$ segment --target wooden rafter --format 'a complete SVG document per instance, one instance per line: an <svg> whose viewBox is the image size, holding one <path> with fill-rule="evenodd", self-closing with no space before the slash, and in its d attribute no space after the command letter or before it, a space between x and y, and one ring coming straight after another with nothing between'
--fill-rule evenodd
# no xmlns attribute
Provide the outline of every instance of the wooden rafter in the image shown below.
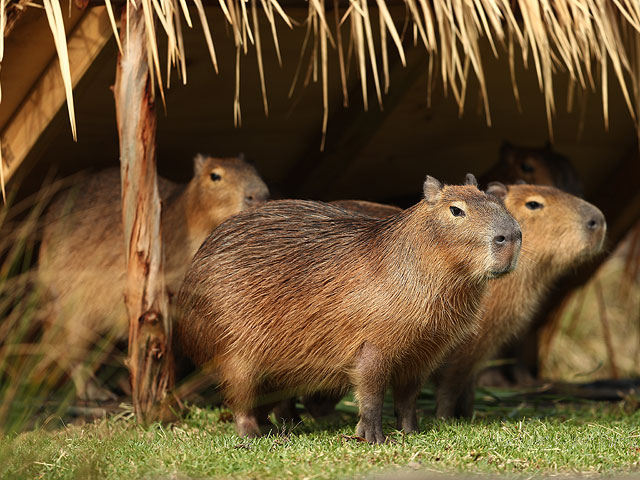
<svg viewBox="0 0 640 480"><path fill-rule="evenodd" d="M65 103L65 91L58 64L57 57L54 57L37 83L20 105L0 134L5 183L10 180L42 133ZM72 81L74 88L113 34L105 7L88 10L68 37L68 47Z"/></svg>

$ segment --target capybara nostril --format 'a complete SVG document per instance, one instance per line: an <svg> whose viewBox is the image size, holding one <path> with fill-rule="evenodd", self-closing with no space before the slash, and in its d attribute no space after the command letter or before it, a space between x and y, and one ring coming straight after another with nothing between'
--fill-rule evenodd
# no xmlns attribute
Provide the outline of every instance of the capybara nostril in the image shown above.
<svg viewBox="0 0 640 480"><path fill-rule="evenodd" d="M254 197L251 195L249 195L245 197L245 200L249 202L253 202L254 201Z"/></svg>
<svg viewBox="0 0 640 480"><path fill-rule="evenodd" d="M605 220L603 215L599 211L592 215L591 217L588 221L587 224L587 228L590 230L596 230L603 227L605 224Z"/></svg>
<svg viewBox="0 0 640 480"><path fill-rule="evenodd" d="M503 235L499 235L494 237L494 243L500 246L504 245L506 241L506 237Z"/></svg>

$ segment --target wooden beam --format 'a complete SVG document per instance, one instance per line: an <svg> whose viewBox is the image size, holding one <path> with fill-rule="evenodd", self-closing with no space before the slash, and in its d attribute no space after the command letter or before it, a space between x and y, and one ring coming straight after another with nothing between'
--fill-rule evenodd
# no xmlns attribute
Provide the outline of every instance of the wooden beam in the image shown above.
<svg viewBox="0 0 640 480"><path fill-rule="evenodd" d="M134 410L139 421L145 423L164 418L162 403L173 384L173 361L171 351L171 327L168 311L168 298L164 280L161 226L161 203L157 183L156 160L156 120L152 80L147 59L147 40L143 8L129 12L127 21L127 9L123 9L121 21L121 36L125 54L119 55L114 89L118 132L120 143L123 227L125 238L127 266L127 277L125 301L129 318L129 348L127 364L130 372Z"/></svg>
<svg viewBox="0 0 640 480"><path fill-rule="evenodd" d="M40 136L66 101L65 92L56 55L51 61L40 79L21 104L0 134L0 142L2 146L2 158L5 182L10 180ZM74 88L113 34L105 7L88 10L68 37L68 47L72 81Z"/></svg>

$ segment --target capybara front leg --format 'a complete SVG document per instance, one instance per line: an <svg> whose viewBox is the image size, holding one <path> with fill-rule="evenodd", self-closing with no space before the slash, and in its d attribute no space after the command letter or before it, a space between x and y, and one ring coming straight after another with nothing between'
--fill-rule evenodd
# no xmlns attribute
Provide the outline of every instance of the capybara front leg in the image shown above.
<svg viewBox="0 0 640 480"><path fill-rule="evenodd" d="M360 418L356 428L356 435L364 438L370 443L384 443L386 439L382 427L382 411L387 379L386 370L379 348L366 341L362 346L355 364L353 380L357 400L359 404Z"/></svg>
<svg viewBox="0 0 640 480"><path fill-rule="evenodd" d="M422 381L416 379L412 379L406 381L394 382L393 387L394 405L397 421L397 428L407 433L418 431L418 425L416 409L416 400L419 393Z"/></svg>

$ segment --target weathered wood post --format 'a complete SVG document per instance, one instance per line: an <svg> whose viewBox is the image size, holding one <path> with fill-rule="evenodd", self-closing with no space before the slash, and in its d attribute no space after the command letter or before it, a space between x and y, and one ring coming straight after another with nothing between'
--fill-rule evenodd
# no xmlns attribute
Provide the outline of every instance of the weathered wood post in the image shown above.
<svg viewBox="0 0 640 480"><path fill-rule="evenodd" d="M120 147L122 206L127 265L127 280L125 300L129 318L129 341L128 364L135 412L138 420L145 423L159 419L163 414L159 408L173 382L173 358L171 352L171 329L163 269L163 255L161 231L161 204L157 183L155 143L156 127L152 80L147 61L147 39L142 4L135 8L123 9L120 35L124 53L119 56L114 90Z"/></svg>

